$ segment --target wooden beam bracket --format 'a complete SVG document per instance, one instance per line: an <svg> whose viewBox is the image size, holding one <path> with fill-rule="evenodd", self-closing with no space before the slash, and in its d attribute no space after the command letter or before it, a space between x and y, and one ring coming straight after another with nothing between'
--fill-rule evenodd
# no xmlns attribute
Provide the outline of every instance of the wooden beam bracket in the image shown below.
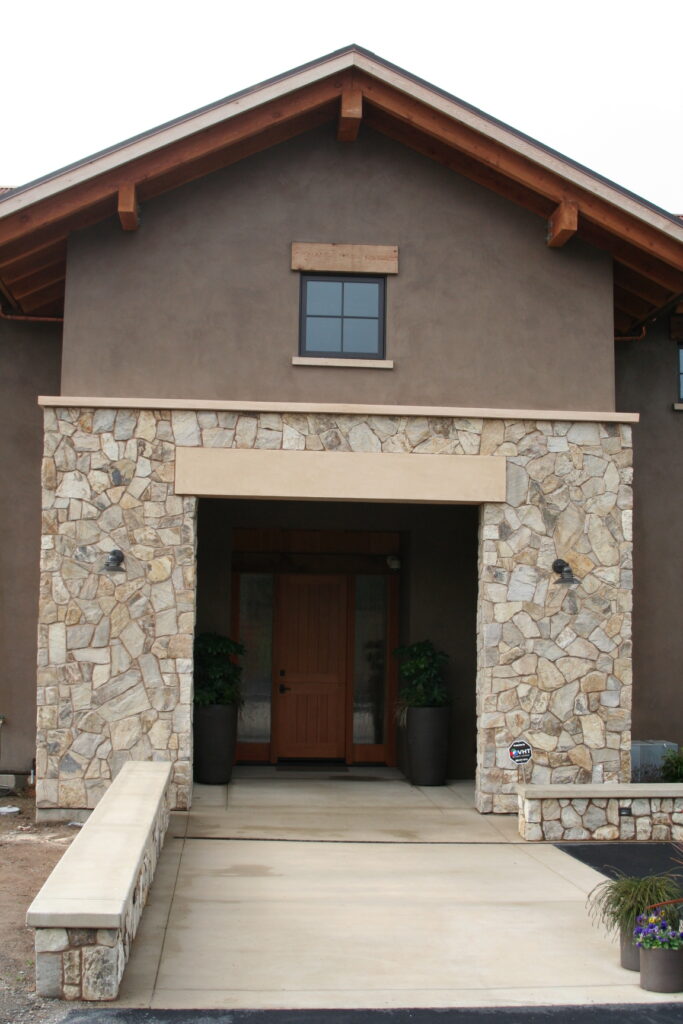
<svg viewBox="0 0 683 1024"><path fill-rule="evenodd" d="M341 95L340 112L337 134L337 141L351 142L357 140L363 111L363 96L360 86L354 84L344 88Z"/></svg>
<svg viewBox="0 0 683 1024"><path fill-rule="evenodd" d="M140 222L135 183L126 183L119 186L118 194L118 214L121 227L124 231L132 231L137 230Z"/></svg>
<svg viewBox="0 0 683 1024"><path fill-rule="evenodd" d="M548 220L548 228L546 240L549 247L562 247L578 230L578 202L562 200Z"/></svg>

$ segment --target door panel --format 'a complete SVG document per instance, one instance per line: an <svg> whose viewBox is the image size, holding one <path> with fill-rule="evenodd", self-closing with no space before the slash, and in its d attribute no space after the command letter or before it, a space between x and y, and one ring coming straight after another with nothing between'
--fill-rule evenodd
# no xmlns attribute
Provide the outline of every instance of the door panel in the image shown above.
<svg viewBox="0 0 683 1024"><path fill-rule="evenodd" d="M274 719L274 758L343 758L345 754L346 724L347 584L345 575L281 575L278 580L278 593L273 697Z"/></svg>

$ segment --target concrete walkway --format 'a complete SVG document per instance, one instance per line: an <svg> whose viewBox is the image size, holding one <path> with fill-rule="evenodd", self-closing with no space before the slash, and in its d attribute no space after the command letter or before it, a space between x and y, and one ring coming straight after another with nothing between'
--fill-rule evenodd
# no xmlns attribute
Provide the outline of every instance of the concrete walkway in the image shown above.
<svg viewBox="0 0 683 1024"><path fill-rule="evenodd" d="M151 895L116 1004L124 1007L265 1009L523 1006L683 1002L683 996L658 996L641 991L637 975L619 968L617 947L590 923L584 905L587 892L604 877L548 844L525 844L518 838L515 817L476 814L471 784L456 783L442 788L414 788L391 770L358 769L326 776L267 769L239 769L230 787L196 787L192 812L174 815Z"/></svg>

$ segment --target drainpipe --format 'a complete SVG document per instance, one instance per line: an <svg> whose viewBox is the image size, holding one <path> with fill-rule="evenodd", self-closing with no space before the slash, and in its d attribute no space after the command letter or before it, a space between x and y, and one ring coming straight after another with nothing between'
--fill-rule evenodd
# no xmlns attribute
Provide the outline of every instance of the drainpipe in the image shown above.
<svg viewBox="0 0 683 1024"><path fill-rule="evenodd" d="M615 336L615 342L622 341L638 341L642 340L646 337L646 333L647 329L644 325L641 330L640 334L632 336Z"/></svg>
<svg viewBox="0 0 683 1024"><path fill-rule="evenodd" d="M63 323L64 317L48 317L34 316L23 314L10 314L6 313L0 309L0 318L3 319L13 321L35 322L50 323Z"/></svg>

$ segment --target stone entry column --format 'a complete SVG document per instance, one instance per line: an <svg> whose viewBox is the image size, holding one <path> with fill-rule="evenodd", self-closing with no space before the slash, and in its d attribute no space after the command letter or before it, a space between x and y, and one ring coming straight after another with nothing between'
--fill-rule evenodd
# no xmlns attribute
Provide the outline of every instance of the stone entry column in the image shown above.
<svg viewBox="0 0 683 1024"><path fill-rule="evenodd" d="M175 438L169 412L93 409L45 409L45 429L37 713L37 808L93 808L124 762L131 760L168 760L174 764L169 797L171 807L189 807L191 778L192 647L195 617L196 498L174 495ZM124 573L102 572L106 553L117 547L125 553Z"/></svg>
<svg viewBox="0 0 683 1024"><path fill-rule="evenodd" d="M631 426L618 424L497 422L487 425L499 442L493 450L508 457L507 503L482 506L479 550L480 572L477 699L478 710L477 807L482 812L517 812L516 782L525 780L538 784L630 781L632 551L632 471ZM508 744L522 737L535 749L526 774L509 760ZM557 585L550 566L558 556L568 561L581 582L576 588Z"/></svg>

